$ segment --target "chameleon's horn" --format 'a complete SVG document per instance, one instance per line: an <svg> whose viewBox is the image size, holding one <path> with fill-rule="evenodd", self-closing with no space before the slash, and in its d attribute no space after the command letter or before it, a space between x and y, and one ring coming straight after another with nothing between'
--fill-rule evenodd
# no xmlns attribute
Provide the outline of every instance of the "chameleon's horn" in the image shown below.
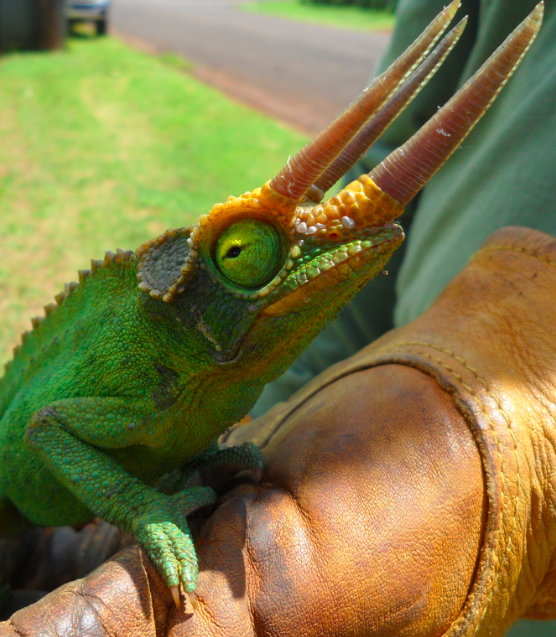
<svg viewBox="0 0 556 637"><path fill-rule="evenodd" d="M333 162L316 181L313 188L308 191L307 196L315 201L323 197L325 192L352 167L358 161L363 157L370 147L381 135L384 131L408 105L436 72L459 39L467 23L466 16L446 35L436 48L406 80L399 89L386 103L377 114L371 117Z"/></svg>
<svg viewBox="0 0 556 637"><path fill-rule="evenodd" d="M298 235L315 235L315 241L344 243L349 233L383 226L402 214L405 206L443 164L460 144L485 112L512 75L536 37L542 22L544 5L541 1L532 13L516 28L469 81L456 93L454 97L407 142L395 151L370 173L363 175L325 202L311 206L298 206L293 226Z"/></svg>
<svg viewBox="0 0 556 637"><path fill-rule="evenodd" d="M447 27L460 5L460 0L453 0L450 5L441 12L415 41L382 75L375 79L352 104L312 141L288 161L287 165L270 181L269 185L272 190L293 201L297 202L336 158L370 116L376 113L407 77L426 56Z"/></svg>
<svg viewBox="0 0 556 637"><path fill-rule="evenodd" d="M425 125L402 146L393 152L369 174L370 179L385 193L404 206L411 200L458 147L493 102L500 91L510 78L535 39L542 23L544 3L540 2L529 16L517 27L474 75L441 110L436 113Z"/></svg>

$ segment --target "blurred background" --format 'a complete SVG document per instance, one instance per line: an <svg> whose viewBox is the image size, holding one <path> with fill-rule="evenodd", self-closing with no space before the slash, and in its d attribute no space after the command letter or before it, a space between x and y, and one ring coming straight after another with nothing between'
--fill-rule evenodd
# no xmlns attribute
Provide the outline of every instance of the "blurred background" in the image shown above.
<svg viewBox="0 0 556 637"><path fill-rule="evenodd" d="M30 328L30 317L43 315L42 307L95 258L102 257L106 249L132 249L168 228L189 225L218 202L261 185L277 172L291 155L364 89L388 43L394 20L392 0L360 0L356 2L197 0L0 0L0 317L0 364L7 362L21 332Z"/></svg>

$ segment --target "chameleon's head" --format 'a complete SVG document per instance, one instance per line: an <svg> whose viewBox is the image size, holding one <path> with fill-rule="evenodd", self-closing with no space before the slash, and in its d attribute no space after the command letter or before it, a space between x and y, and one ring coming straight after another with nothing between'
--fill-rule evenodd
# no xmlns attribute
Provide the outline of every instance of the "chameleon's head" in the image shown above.
<svg viewBox="0 0 556 637"><path fill-rule="evenodd" d="M296 155L272 180L259 189L214 206L193 228L169 231L138 249L140 288L161 302L174 305L185 328L195 331L215 360L224 365L243 362L267 381L266 369L276 377L369 279L380 272L403 238L401 227L394 222L406 205L454 151L488 107L516 67L540 26L542 4L529 16L464 87L417 134L370 173L359 178L322 204L324 194L366 151L369 146L412 99L453 47L465 25L463 20L432 50L459 6L459 0L454 0L402 56L326 129Z"/></svg>

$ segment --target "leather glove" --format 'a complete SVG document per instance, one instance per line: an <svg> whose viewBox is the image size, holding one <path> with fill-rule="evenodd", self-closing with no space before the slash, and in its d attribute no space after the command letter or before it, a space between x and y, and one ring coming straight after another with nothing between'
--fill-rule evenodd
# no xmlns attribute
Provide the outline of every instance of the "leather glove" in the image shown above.
<svg viewBox="0 0 556 637"><path fill-rule="evenodd" d="M410 637L502 635L517 617L556 618L556 295L556 240L536 231L508 227L494 234L424 315L410 325L391 332L350 359L331 368L264 417L229 432L228 443L238 444L249 438L262 446L268 461L262 484L238 486L225 496L217 510L200 527L196 540L201 566L195 614L188 603L178 612L168 591L139 547L127 549L85 578L63 586L0 626L0 635L87 635L182 636L293 635L300 636L372 635Z"/></svg>

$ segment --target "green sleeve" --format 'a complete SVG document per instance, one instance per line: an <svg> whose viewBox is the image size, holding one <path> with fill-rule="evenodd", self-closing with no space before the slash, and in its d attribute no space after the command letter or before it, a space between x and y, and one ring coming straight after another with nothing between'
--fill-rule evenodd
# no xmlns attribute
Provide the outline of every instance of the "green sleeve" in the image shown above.
<svg viewBox="0 0 556 637"><path fill-rule="evenodd" d="M544 24L536 41L518 69L493 106L447 163L429 183L422 193L407 246L405 258L397 280L397 300L393 324L399 326L409 323L427 309L450 280L464 268L472 254L477 251L489 235L501 227L515 225L530 227L556 237L556 109L556 0L547 0ZM523 0L518 3L507 0L485 0L482 4L477 38L463 73L462 81L474 72L493 48L534 6L537 0Z"/></svg>

